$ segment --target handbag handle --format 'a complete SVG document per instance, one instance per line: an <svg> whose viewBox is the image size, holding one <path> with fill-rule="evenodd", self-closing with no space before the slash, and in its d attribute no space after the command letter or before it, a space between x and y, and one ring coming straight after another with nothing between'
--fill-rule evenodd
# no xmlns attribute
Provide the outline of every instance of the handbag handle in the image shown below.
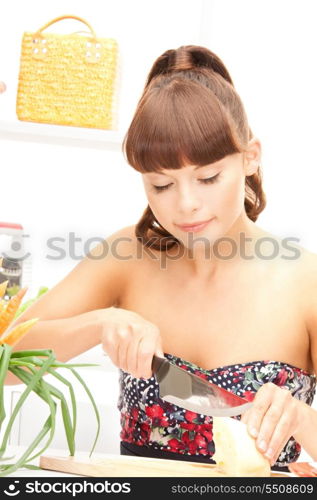
<svg viewBox="0 0 317 500"><path fill-rule="evenodd" d="M96 34L92 27L87 21L80 17L71 15L65 15L63 16L62 16L55 18L47 23L43 26L37 31L37 34L39 34L44 30L53 24L61 20L68 19L74 19L79 21L85 24L89 29L94 38L97 39Z"/></svg>

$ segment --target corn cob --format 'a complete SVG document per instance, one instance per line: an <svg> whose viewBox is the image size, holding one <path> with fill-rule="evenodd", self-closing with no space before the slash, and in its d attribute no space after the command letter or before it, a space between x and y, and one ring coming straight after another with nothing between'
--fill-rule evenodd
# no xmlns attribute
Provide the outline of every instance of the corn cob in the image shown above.
<svg viewBox="0 0 317 500"><path fill-rule="evenodd" d="M21 288L15 296L11 297L5 309L2 313L0 317L0 335L2 335L14 318L15 314L18 309L23 298L27 290L27 288Z"/></svg>

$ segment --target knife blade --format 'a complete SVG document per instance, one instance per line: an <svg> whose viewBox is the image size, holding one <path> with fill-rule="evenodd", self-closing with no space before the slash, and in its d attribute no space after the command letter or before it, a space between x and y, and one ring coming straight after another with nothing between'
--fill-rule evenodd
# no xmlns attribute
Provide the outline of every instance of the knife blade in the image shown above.
<svg viewBox="0 0 317 500"><path fill-rule="evenodd" d="M152 370L159 385L159 392L160 398L171 403L191 411L201 414L212 416L234 416L242 414L253 405L253 403L222 388L169 362L167 359L154 355L152 362Z"/></svg>

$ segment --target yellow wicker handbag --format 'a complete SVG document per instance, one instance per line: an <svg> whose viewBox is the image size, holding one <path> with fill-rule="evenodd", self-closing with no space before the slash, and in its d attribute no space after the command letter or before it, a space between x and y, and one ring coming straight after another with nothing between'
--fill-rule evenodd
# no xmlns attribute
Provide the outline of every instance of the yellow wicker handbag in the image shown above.
<svg viewBox="0 0 317 500"><path fill-rule="evenodd" d="M68 15L56 18L46 24L35 33L24 32L22 43L16 110L19 120L53 124L108 129L114 129L115 121L116 94L118 57L118 46L116 40L109 38L97 38L95 33L90 24L80 17ZM75 19L82 22L89 28L90 32L85 35L81 35L77 33L68 34L42 33L45 29L54 23L67 18Z"/></svg>

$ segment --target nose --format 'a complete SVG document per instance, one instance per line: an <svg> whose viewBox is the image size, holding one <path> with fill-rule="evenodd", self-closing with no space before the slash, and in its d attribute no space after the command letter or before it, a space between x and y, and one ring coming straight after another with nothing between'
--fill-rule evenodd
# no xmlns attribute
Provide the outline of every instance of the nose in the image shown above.
<svg viewBox="0 0 317 500"><path fill-rule="evenodd" d="M202 199L196 191L192 186L184 186L179 188L177 202L178 212L182 214L190 214L194 211L196 211L200 209L202 205Z"/></svg>

